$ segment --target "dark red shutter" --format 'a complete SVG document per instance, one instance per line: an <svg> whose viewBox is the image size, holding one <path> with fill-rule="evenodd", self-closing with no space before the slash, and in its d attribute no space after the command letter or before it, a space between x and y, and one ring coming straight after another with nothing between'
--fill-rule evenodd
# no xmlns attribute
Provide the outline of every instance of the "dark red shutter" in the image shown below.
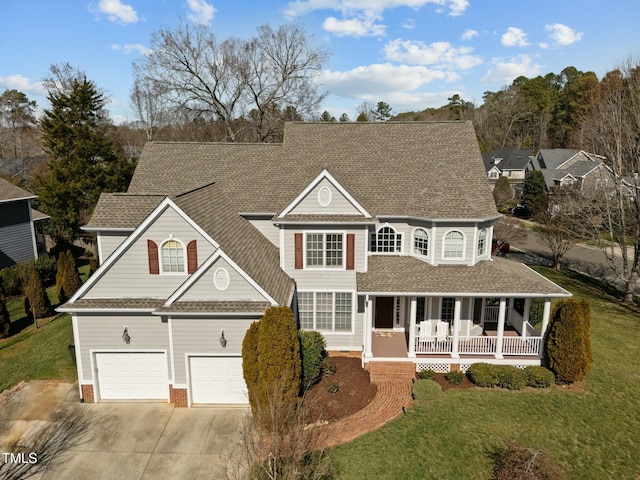
<svg viewBox="0 0 640 480"><path fill-rule="evenodd" d="M156 243L150 240L147 240L148 251L148 255L149 273L152 274L159 274L159 266L158 247Z"/></svg>
<svg viewBox="0 0 640 480"><path fill-rule="evenodd" d="M302 233L295 233L295 269L303 269L303 237Z"/></svg>
<svg viewBox="0 0 640 480"><path fill-rule="evenodd" d="M192 240L187 246L187 261L188 273L191 274L195 272L198 268L197 253L197 245L196 240Z"/></svg>
<svg viewBox="0 0 640 480"><path fill-rule="evenodd" d="M355 267L354 251L355 241L355 234L347 234L347 238L346 261L346 270L353 270Z"/></svg>

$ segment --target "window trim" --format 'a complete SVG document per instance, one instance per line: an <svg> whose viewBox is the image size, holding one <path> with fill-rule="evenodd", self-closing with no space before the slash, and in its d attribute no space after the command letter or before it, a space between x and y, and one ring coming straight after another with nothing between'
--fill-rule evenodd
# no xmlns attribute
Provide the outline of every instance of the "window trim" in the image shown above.
<svg viewBox="0 0 640 480"><path fill-rule="evenodd" d="M442 321L446 321L451 327L454 325L455 319L455 309L456 297L440 297L439 308L439 320ZM451 320L444 319L443 316L444 299L452 299L453 301L452 317Z"/></svg>
<svg viewBox="0 0 640 480"><path fill-rule="evenodd" d="M489 235L488 234L488 228L482 228L477 230L476 249L476 258L484 258L487 254L488 248L487 249ZM484 250L480 251L480 243L483 239L483 249ZM484 237L482 240L481 236L484 231Z"/></svg>
<svg viewBox="0 0 640 480"><path fill-rule="evenodd" d="M387 223L383 224L373 232L368 231L368 253L374 255L404 255L404 232L400 232L397 228ZM395 238L394 242L396 247L399 245L399 250L389 251L388 252L382 251L372 250L374 245L371 240L373 233L375 233L375 244L377 247L378 240L378 236L383 228L390 228L394 233Z"/></svg>
<svg viewBox="0 0 640 480"><path fill-rule="evenodd" d="M446 231L442 236L442 260L466 260L466 241L467 239L465 234L460 229L455 228ZM453 232L459 232L462 236L462 251L460 257L449 257L445 256L446 248L447 245L446 236Z"/></svg>
<svg viewBox="0 0 640 480"><path fill-rule="evenodd" d="M431 251L431 237L428 230L424 227L417 227L412 230L411 237L412 238L411 251L412 255L417 256L424 258L429 258ZM416 234L418 231L422 231L426 234L427 238L427 254L417 253L416 250L416 244L415 246L416 238Z"/></svg>
<svg viewBox="0 0 640 480"><path fill-rule="evenodd" d="M303 270L319 270L342 271L346 270L347 250L346 246L347 236L347 230L302 230L303 238ZM307 236L310 234L321 234L323 237L323 265L315 265L307 266ZM338 266L327 266L326 263L327 258L326 255L327 252L326 239L327 234L331 235L336 234L342 235L342 265Z"/></svg>
<svg viewBox="0 0 640 480"><path fill-rule="evenodd" d="M175 276L188 276L188 267L187 248L184 242L172 236L170 236L164 240L159 243L158 253L159 259L159 271L160 275ZM181 245L183 254L183 266L184 270L181 272L164 272L164 262L163 247L165 243L170 241L174 241Z"/></svg>
<svg viewBox="0 0 640 480"><path fill-rule="evenodd" d="M309 293L313 295L313 328L309 330L300 324L300 329L311 331L316 331L323 334L340 335L353 335L355 332L355 315L357 311L357 298L356 291L352 290L337 289L332 291L322 290L298 290L298 301L301 293ZM316 307L317 293L332 294L332 330L320 330L316 328ZM336 293L349 293L351 296L351 330L335 331L336 309ZM300 304L298 302L298 315L300 315L301 311Z"/></svg>

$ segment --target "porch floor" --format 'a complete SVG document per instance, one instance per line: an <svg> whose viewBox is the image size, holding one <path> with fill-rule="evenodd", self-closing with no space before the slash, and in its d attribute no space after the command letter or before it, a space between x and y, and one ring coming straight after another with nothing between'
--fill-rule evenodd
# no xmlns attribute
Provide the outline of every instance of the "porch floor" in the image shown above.
<svg viewBox="0 0 640 480"><path fill-rule="evenodd" d="M373 357L386 358L408 358L407 341L405 332L397 332L375 331L372 336L372 351Z"/></svg>

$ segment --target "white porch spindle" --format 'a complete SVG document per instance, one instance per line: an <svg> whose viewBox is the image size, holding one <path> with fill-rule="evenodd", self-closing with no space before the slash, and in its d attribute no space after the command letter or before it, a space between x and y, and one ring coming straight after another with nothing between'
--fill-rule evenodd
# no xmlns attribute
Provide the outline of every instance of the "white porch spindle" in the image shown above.
<svg viewBox="0 0 640 480"><path fill-rule="evenodd" d="M365 337L364 356L369 358L373 356L372 354L373 316L373 301L371 297L367 295L366 300L365 330Z"/></svg>
<svg viewBox="0 0 640 480"><path fill-rule="evenodd" d="M496 352L495 354L496 358L503 358L502 351L503 340L504 332L504 328L506 315L506 298L502 297L500 299L498 319L498 325L496 347Z"/></svg>
<svg viewBox="0 0 640 480"><path fill-rule="evenodd" d="M409 348L408 357L416 357L415 348L416 328L417 301L417 297L412 296L410 299L410 315L409 338Z"/></svg>
<svg viewBox="0 0 640 480"><path fill-rule="evenodd" d="M459 358L459 333L460 327L461 305L462 301L461 297L455 297L454 310L453 332L452 347L452 358Z"/></svg>

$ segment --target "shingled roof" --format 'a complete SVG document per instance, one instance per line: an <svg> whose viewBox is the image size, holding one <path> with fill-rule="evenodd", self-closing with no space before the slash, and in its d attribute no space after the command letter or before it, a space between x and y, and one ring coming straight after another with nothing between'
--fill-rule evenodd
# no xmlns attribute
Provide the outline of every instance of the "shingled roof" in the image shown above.
<svg viewBox="0 0 640 480"><path fill-rule="evenodd" d="M197 187L207 181L214 181L222 187L229 202L237 212L278 213L325 168L369 211L376 216L409 216L446 219L463 218L490 218L496 215L495 205L487 182L473 127L470 122L433 122L333 123L293 122L285 125L284 144L176 143L150 143L145 146L128 191L133 194L175 194Z"/></svg>
<svg viewBox="0 0 640 480"><path fill-rule="evenodd" d="M4 202L13 201L21 199L32 199L37 197L33 194L5 180L0 177L0 203Z"/></svg>

